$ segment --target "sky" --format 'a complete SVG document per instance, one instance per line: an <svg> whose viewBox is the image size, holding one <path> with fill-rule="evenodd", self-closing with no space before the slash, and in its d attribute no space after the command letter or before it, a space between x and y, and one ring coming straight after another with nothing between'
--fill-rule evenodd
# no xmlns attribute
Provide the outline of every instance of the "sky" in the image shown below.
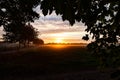
<svg viewBox="0 0 120 80"><path fill-rule="evenodd" d="M75 22L77 23L72 26L70 25L68 21L64 21L63 23L61 16L60 15L56 15L54 11L51 15L44 16L39 9L40 9L40 6L38 6L38 7L34 9L39 15L40 13L40 18L33 23L31 24L36 28L37 28L40 33L39 38L43 39L45 42L46 43L62 42L65 43L81 43L85 42L86 43L87 41L82 40L82 37L87 33L83 30L85 30L86 26L84 26L84 24L80 22Z"/></svg>
<svg viewBox="0 0 120 80"><path fill-rule="evenodd" d="M85 30L86 26L84 26L84 24L80 22L76 22L73 26L70 25L68 21L64 21L63 23L61 16L60 15L56 15L54 11L51 15L44 16L40 10L40 6L38 6L38 7L34 9L39 15L40 13L40 18L34 21L36 22L30 24L34 25L32 26L35 27L37 30L38 28L39 34L39 38L43 39L45 43L87 43L87 41L82 40L82 37L87 33L83 30ZM0 28L0 38L3 33L3 30L4 29Z"/></svg>

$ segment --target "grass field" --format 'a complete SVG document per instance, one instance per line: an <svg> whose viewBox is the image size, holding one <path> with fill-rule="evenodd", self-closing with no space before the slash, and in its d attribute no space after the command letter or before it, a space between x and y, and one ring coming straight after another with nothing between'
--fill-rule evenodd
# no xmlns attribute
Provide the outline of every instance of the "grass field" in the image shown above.
<svg viewBox="0 0 120 80"><path fill-rule="evenodd" d="M9 80L85 80L83 79L79 79L76 77L72 79L63 79L65 78L60 79L55 78L55 79L47 77L42 79L41 77L37 79L35 79L37 75L38 76L45 76L63 74L67 74L68 73L69 75L75 73L75 74L79 73L81 74L85 72L89 73L89 71L93 71L93 72L97 70L98 62L96 58L91 55L84 46L76 45L41 45L43 46L31 47L27 48L18 50L6 51L2 51L0 55L0 79ZM103 79L95 79L98 80L105 80ZM26 79L21 79L21 78L25 78ZM95 74L96 73L92 74L95 75ZM74 76L73 74L72 76ZM88 75L89 77L89 74Z"/></svg>

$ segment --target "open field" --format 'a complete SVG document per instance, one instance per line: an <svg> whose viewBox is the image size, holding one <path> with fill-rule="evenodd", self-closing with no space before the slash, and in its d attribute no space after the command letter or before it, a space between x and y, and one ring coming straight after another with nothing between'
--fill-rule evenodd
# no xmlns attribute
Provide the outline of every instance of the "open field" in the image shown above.
<svg viewBox="0 0 120 80"><path fill-rule="evenodd" d="M42 46L34 47L28 47L30 48L8 51L1 51L0 58L0 80L39 80L108 80L108 73L100 73L97 69L98 63L97 59L90 54L84 46L76 45L40 45Z"/></svg>

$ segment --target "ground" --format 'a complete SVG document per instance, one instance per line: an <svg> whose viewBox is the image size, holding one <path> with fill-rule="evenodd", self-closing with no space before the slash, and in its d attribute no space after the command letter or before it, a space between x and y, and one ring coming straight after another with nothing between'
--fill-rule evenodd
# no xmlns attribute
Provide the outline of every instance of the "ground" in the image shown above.
<svg viewBox="0 0 120 80"><path fill-rule="evenodd" d="M0 58L0 80L110 80L110 75L111 71L106 69L104 72L100 72L100 71L98 68L98 59L91 55L91 53L84 47L86 46L74 45L41 45L41 46L18 49L17 48L13 49L1 49Z"/></svg>

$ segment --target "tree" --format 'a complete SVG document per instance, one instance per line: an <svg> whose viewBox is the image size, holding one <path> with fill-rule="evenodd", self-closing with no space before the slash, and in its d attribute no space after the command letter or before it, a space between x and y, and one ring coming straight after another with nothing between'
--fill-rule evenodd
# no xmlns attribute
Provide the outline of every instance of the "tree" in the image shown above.
<svg viewBox="0 0 120 80"><path fill-rule="evenodd" d="M66 20L68 20L72 26L77 20L78 22L80 21L84 23L87 27L85 31L86 31L90 34L92 34L92 39L96 40L88 45L88 48L94 55L95 56L99 59L100 63L100 65L104 67L104 66L117 67L120 65L120 53L119 55L120 47L120 0L43 0L41 3L41 8L44 15L51 14L53 10L54 11L55 11L57 15L59 15L58 14L62 16L63 21Z"/></svg>
<svg viewBox="0 0 120 80"><path fill-rule="evenodd" d="M4 35L4 39L7 41L12 42L18 42L18 40L21 44L21 42L25 44L26 44L26 39L27 41L28 37L27 35L29 34L34 34L31 32L37 32L35 31L34 30L34 29L26 27L25 27L28 22L34 22L34 20L39 18L39 14L38 14L32 9L35 8L39 3L40 5L40 0L0 0L0 26L1 24L4 28L4 31L7 33ZM30 32L28 31L31 30ZM35 35L31 35L33 36ZM26 36L23 36L24 35Z"/></svg>
<svg viewBox="0 0 120 80"><path fill-rule="evenodd" d="M9 25L9 27L8 29L7 27L6 30L6 34L2 37L4 37L5 41L15 43L15 42L19 42L19 44L23 44L24 46L29 45L29 43L34 41L34 38L35 40L38 36L38 31L34 28L33 28L32 24L31 26L29 22L28 24L22 26L22 25L18 27L15 26L17 26L16 23L14 24ZM13 28L14 29L16 29L16 30L10 30L11 29L10 27L13 27ZM18 29L19 27L19 32L17 29Z"/></svg>
<svg viewBox="0 0 120 80"><path fill-rule="evenodd" d="M38 36L38 31L29 23L26 25L25 26L23 33L23 37L24 35L23 40L26 40L26 43L30 44L29 43L29 42L33 42L35 38L36 39Z"/></svg>
<svg viewBox="0 0 120 80"><path fill-rule="evenodd" d="M41 3L41 8L44 15L51 14L53 10L54 11L55 11L57 15L59 15L58 14L62 16L63 21L66 20L68 20L72 26L76 21L82 21L87 27L85 31L86 31L93 35L92 38L96 40L95 41L89 44L88 47L89 49L93 49L90 51L93 51L94 55L100 56L99 57L101 62L102 60L103 64L105 62L106 66L111 66L119 60L119 59L115 57L120 56L118 53L119 53L120 47L119 43L120 35L120 1L118 0L83 0L43 0Z"/></svg>
<svg viewBox="0 0 120 80"><path fill-rule="evenodd" d="M32 21L30 22L34 22L34 19L36 19L40 16L32 9L35 8L39 3L40 5L40 0L0 0L0 25L4 25L4 26L10 23L15 21L22 22L24 24L27 22Z"/></svg>
<svg viewBox="0 0 120 80"><path fill-rule="evenodd" d="M119 26L119 11L118 13L119 9L119 5L120 1L116 0L112 1L113 0L53 0L51 1L47 0L43 0L41 3L41 8L43 12L44 15L51 14L55 9L56 14L60 14L62 16L63 20L68 20L72 26L75 22L76 21L81 21L87 25L87 27L86 31L91 33L92 35L93 33L93 38L97 39L96 40L100 39L105 38L107 39L108 38L110 39L111 37L116 38L110 41L111 42L117 42L118 40L117 35L119 35L119 30L117 26ZM107 40L106 42L108 42ZM114 28L111 28L112 27ZM101 37L102 35L102 38Z"/></svg>
<svg viewBox="0 0 120 80"><path fill-rule="evenodd" d="M33 44L39 45L44 44L44 41L41 39L37 38L33 40Z"/></svg>

